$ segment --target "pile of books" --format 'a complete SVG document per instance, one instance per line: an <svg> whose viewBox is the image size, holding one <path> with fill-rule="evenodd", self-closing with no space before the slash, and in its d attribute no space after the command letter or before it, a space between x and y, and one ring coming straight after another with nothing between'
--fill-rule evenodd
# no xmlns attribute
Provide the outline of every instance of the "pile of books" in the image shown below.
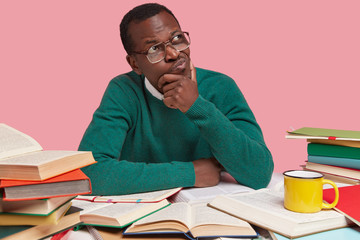
<svg viewBox="0 0 360 240"><path fill-rule="evenodd" d="M91 152L67 151L44 151L38 142L29 136L5 124L0 124L0 238L4 237L14 232L18 232L27 231L35 226L36 230L42 229L41 226L46 226L46 232L52 233L49 229L57 231L61 230L57 225L68 212L72 204L71 200L80 194L91 194L91 186L90 179L82 172L80 168L91 164L96 163ZM36 237L45 237L41 235Z"/></svg>
<svg viewBox="0 0 360 240"><path fill-rule="evenodd" d="M286 138L291 139L306 139L308 143L307 150L308 156L308 160L303 167L305 169L321 172L326 178L334 181L335 182L355 185L360 183L360 131L338 130L333 129L315 128L305 127L289 132Z"/></svg>

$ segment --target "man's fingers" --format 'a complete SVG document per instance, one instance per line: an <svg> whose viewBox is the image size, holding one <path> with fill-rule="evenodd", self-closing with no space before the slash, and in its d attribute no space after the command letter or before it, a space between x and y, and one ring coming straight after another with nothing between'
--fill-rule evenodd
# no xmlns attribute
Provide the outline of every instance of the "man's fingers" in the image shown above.
<svg viewBox="0 0 360 240"><path fill-rule="evenodd" d="M178 108L172 97L164 97L163 102L168 108L176 109Z"/></svg>
<svg viewBox="0 0 360 240"><path fill-rule="evenodd" d="M191 79L194 81L196 81L196 70L191 60L190 62L190 71Z"/></svg>
<svg viewBox="0 0 360 240"><path fill-rule="evenodd" d="M174 89L179 86L179 82L174 81L174 82L169 83L164 85L162 89L163 91L164 96L165 96L168 94L166 93Z"/></svg>
<svg viewBox="0 0 360 240"><path fill-rule="evenodd" d="M162 75L159 79L158 84L158 86L161 90L164 86L165 85L169 83L177 81L181 77L180 75L172 74L166 74Z"/></svg>

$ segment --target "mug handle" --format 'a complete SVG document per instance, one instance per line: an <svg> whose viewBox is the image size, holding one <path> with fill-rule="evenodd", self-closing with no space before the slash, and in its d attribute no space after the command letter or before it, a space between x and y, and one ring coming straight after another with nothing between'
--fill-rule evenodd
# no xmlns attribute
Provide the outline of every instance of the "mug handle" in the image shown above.
<svg viewBox="0 0 360 240"><path fill-rule="evenodd" d="M330 204L326 203L323 202L322 204L322 208L325 209L329 209L333 208L337 205L339 198L339 193L338 188L335 183L329 180L325 179L323 179L323 185L325 184L329 184L334 188L335 192L335 197L334 201Z"/></svg>

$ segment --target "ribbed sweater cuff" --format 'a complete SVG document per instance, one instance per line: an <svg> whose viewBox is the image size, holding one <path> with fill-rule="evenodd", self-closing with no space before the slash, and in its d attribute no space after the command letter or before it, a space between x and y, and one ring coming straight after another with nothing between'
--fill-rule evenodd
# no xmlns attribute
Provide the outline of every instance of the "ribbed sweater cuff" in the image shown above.
<svg viewBox="0 0 360 240"><path fill-rule="evenodd" d="M192 162L174 162L173 164L177 165L176 166L176 175L168 179L175 181L169 184L175 186L180 184L178 183L182 183L181 186L186 187L190 187L194 186L195 182L195 175L194 168Z"/></svg>
<svg viewBox="0 0 360 240"><path fill-rule="evenodd" d="M207 101L201 96L199 94L199 96L190 108L185 114L188 118L192 120L195 124L199 124L204 120L209 117L209 114L212 110L210 105L214 105L213 104Z"/></svg>

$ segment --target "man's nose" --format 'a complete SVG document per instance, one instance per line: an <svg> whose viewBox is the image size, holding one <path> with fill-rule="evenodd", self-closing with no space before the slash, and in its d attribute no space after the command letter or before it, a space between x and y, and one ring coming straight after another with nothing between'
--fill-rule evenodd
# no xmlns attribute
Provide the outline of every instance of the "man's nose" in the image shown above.
<svg viewBox="0 0 360 240"><path fill-rule="evenodd" d="M167 62L172 60L176 60L178 57L180 53L180 52L175 49L171 44L169 44L165 46L165 61Z"/></svg>

